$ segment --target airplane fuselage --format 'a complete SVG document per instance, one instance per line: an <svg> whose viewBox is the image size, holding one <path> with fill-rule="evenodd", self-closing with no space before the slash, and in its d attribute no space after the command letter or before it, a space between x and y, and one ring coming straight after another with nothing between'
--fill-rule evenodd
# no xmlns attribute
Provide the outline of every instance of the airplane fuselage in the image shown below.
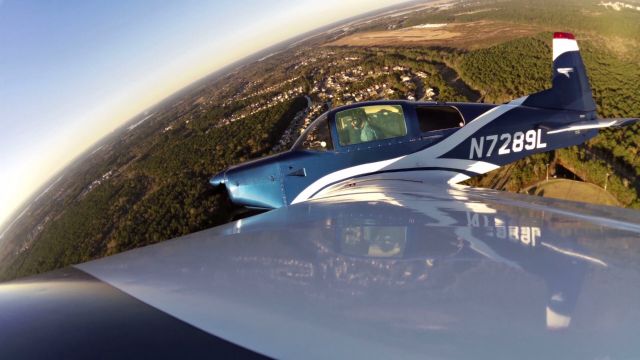
<svg viewBox="0 0 640 360"><path fill-rule="evenodd" d="M230 198L235 204L253 208L274 209L311 198L326 188L347 179L365 177L392 178L402 172L402 177L419 179L427 172L440 172L453 184L532 154L581 143L597 134L597 130L584 130L578 136L573 132L548 135L547 131L571 122L595 119L595 112L545 109L525 106L516 101L506 104L413 102L396 100L357 103L333 109L317 118L300 137L289 151L235 166L214 176L209 182L215 186L225 186Z"/></svg>

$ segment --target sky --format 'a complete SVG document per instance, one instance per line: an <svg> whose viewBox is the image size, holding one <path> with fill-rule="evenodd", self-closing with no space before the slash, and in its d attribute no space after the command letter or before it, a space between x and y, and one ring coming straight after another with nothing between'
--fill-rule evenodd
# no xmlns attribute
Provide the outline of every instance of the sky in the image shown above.
<svg viewBox="0 0 640 360"><path fill-rule="evenodd" d="M0 0L0 226L36 189L88 147L132 117L183 87L224 66L271 45L327 24L405 0L249 0L239 1L217 0L204 1L142 0L112 1L86 0Z"/></svg>

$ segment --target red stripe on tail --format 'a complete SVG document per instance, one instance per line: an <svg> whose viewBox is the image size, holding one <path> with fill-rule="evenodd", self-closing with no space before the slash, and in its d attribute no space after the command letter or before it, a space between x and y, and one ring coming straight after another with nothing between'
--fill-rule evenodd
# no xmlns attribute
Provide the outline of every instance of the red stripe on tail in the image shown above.
<svg viewBox="0 0 640 360"><path fill-rule="evenodd" d="M572 33L562 32L555 32L554 35L554 39L570 39L575 40L575 38L573 34Z"/></svg>

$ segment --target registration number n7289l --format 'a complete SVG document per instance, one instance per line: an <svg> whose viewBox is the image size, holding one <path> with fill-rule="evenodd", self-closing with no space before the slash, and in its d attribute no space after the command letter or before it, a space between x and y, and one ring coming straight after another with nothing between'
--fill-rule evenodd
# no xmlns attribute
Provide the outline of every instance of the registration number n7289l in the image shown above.
<svg viewBox="0 0 640 360"><path fill-rule="evenodd" d="M525 132L520 131L513 133L504 133L497 135L490 135L471 138L471 144L470 148L469 159L488 157L492 156L496 151L498 155L506 155L512 152L517 153L526 150L530 150L546 148L547 144L542 141L542 133L541 129L535 130L532 129Z"/></svg>

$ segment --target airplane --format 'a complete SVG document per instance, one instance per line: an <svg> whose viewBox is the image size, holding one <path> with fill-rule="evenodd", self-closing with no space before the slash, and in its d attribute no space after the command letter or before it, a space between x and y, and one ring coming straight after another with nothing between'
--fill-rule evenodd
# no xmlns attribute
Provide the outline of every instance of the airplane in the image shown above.
<svg viewBox="0 0 640 360"><path fill-rule="evenodd" d="M225 188L232 203L254 209L274 209L314 198L329 186L353 178L389 178L422 179L438 173L450 183L455 184L533 154L580 144L597 135L600 128L617 127L631 124L638 119L598 119L586 71L578 50L577 42L572 34L556 32L553 39L553 79L551 88L501 105L477 103L447 103L396 101L361 102L333 109L314 120L289 151L235 166L212 177L209 183L218 189Z"/></svg>
<svg viewBox="0 0 640 360"><path fill-rule="evenodd" d="M529 154L575 144L596 135L598 128L628 124L638 119L597 120L593 100L585 95L588 84L573 35L554 34L554 88L504 105L477 105L392 102L358 104L333 110L320 117L289 152L227 170L211 179L212 184L225 187L236 204L273 210L189 235L58 270L0 284L0 357L9 359L62 358L329 358L639 358L640 350L636 337L640 327L640 260L640 215L638 211L462 186L455 182ZM448 115L422 135L416 110L422 106ZM378 115L393 125L376 128ZM372 130L363 131L370 116ZM311 138L315 128L326 132ZM402 136L370 140L392 134Z"/></svg>

